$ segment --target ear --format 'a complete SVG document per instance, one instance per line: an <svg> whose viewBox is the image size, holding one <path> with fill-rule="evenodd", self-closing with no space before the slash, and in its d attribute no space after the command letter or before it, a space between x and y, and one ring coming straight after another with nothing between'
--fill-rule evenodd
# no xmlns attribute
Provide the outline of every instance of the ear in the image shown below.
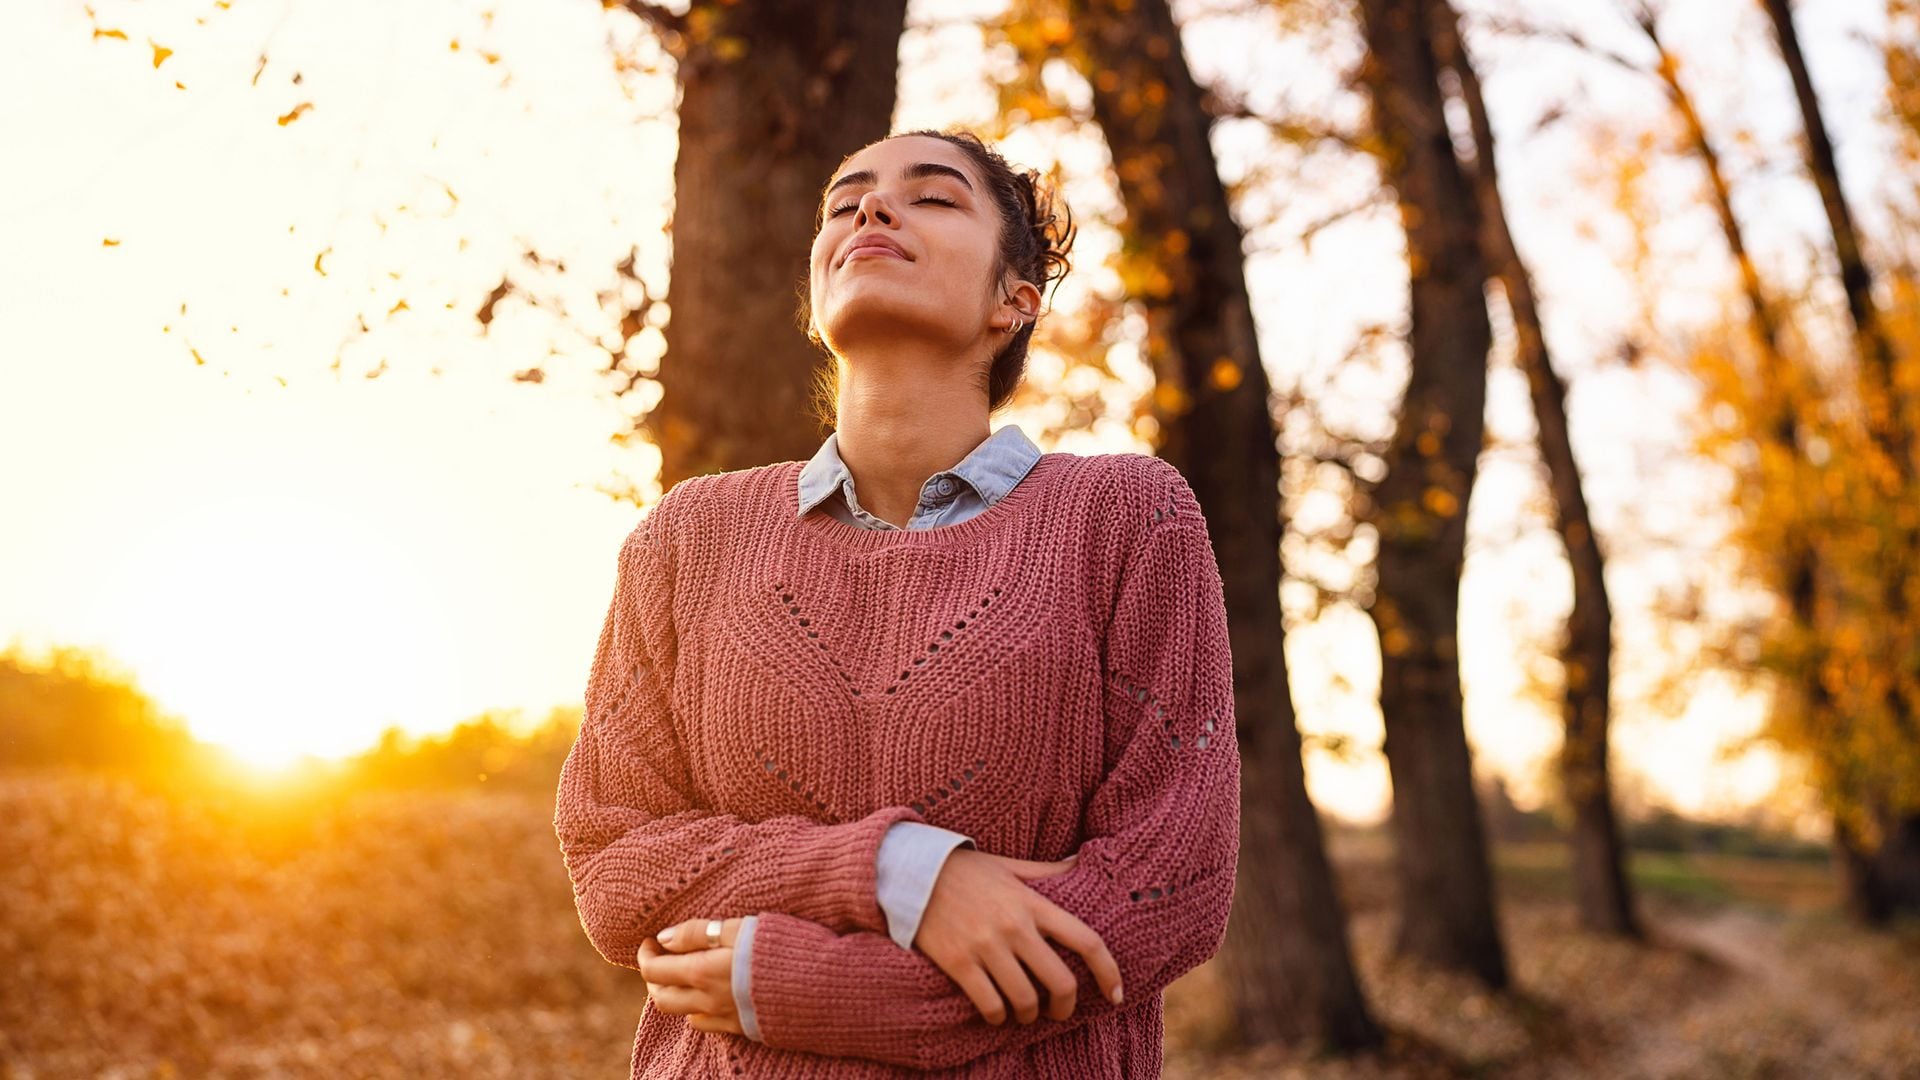
<svg viewBox="0 0 1920 1080"><path fill-rule="evenodd" d="M1031 327L1037 318L1041 297L1040 289L1032 283L1010 276L1003 293L1003 299L994 317L993 326L1004 333L1018 321L1024 327Z"/></svg>

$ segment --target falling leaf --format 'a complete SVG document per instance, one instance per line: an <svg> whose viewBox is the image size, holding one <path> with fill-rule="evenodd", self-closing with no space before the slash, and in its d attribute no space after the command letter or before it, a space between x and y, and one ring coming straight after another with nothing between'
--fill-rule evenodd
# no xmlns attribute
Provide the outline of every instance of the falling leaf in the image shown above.
<svg viewBox="0 0 1920 1080"><path fill-rule="evenodd" d="M284 127L292 122L305 112L313 108L310 102L301 102L290 112L278 118L278 124Z"/></svg>
<svg viewBox="0 0 1920 1080"><path fill-rule="evenodd" d="M1451 517L1458 511L1458 498L1451 492L1441 487L1428 487L1424 493L1422 503L1433 513L1442 517Z"/></svg>
<svg viewBox="0 0 1920 1080"><path fill-rule="evenodd" d="M1407 652L1411 645L1411 639L1406 632L1397 628L1386 631L1382 636L1381 641L1384 651L1390 655L1398 656Z"/></svg>
<svg viewBox="0 0 1920 1080"><path fill-rule="evenodd" d="M1153 393L1155 402L1161 411L1170 415L1178 415L1184 413L1191 404L1191 399L1183 390L1171 381L1161 381L1156 384Z"/></svg>
<svg viewBox="0 0 1920 1080"><path fill-rule="evenodd" d="M169 57L173 54L173 50L153 42L149 38L149 43L153 50L153 65L156 69Z"/></svg>

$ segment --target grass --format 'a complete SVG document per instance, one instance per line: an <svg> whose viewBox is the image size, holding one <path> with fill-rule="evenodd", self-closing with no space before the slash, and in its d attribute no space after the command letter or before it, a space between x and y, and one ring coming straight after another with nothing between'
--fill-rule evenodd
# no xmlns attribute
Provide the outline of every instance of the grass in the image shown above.
<svg viewBox="0 0 1920 1080"><path fill-rule="evenodd" d="M0 778L0 1079L69 1076L323 1077L556 1077L624 1075L646 989L633 972L606 964L581 932L552 831L550 800L516 792L354 792L277 814L245 801L194 803L103 778ZM1641 945L1586 934L1573 915L1562 844L1501 844L1493 853L1500 924L1514 983L1502 992L1395 958L1391 947L1399 902L1383 837L1334 834L1330 840L1364 993L1391 1041L1381 1053L1318 1060L1289 1048L1222 1054L1208 1048L1223 1036L1217 960L1168 988L1167 1077L1903 1076L1920 1060L1920 924L1868 934L1839 916L1826 868L1809 860L1636 851L1629 872L1655 940Z"/></svg>

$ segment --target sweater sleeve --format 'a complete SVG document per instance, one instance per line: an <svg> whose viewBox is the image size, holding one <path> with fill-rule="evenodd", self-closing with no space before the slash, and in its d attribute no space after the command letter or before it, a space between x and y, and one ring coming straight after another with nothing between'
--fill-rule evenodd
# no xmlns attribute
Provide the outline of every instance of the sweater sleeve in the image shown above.
<svg viewBox="0 0 1920 1080"><path fill-rule="evenodd" d="M761 914L752 958L755 1005L761 1036L769 1046L864 1058L921 1069L957 1067L986 1054L1024 1046L1153 999L1170 983L1218 952L1233 897L1239 838L1239 761L1223 588L1204 520L1188 485L1171 466L1148 466L1148 496L1139 512L1148 519L1131 544L1104 641L1107 771L1084 811L1084 844L1073 869L1026 883L1099 933L1120 966L1126 998L1119 1007L1103 996L1083 958L1048 939L1079 982L1075 1010L1068 1019L988 1024L959 986L919 950L902 950L882 932L843 932L791 913Z"/></svg>
<svg viewBox="0 0 1920 1080"><path fill-rule="evenodd" d="M699 917L729 918L767 911L784 912L841 931L884 931L888 924L877 900L876 855L890 824L924 819L909 807L887 807L847 823L824 824L798 814L753 821L708 808L697 795L669 705L676 650L672 618L676 487L644 517L620 548L614 589L591 664L581 728L560 770L553 821L581 922L593 945L609 963L637 969L639 944L668 925Z"/></svg>
<svg viewBox="0 0 1920 1080"><path fill-rule="evenodd" d="M877 897L886 917L889 937L903 948L910 948L941 868L954 847L974 847L972 839L962 834L920 822L904 821L890 826L877 855ZM752 941L757 927L757 915L747 915L737 931L730 981L738 1015L745 1036L755 1041L762 1041L752 1003L751 974Z"/></svg>

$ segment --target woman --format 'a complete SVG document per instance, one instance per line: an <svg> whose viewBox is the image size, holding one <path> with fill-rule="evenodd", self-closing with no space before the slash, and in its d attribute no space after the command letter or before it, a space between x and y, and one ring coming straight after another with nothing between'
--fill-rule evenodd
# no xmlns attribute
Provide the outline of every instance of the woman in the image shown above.
<svg viewBox="0 0 1920 1080"><path fill-rule="evenodd" d="M650 990L633 1046L633 1076L883 1077L936 1069L967 1076L1158 1076L1162 1057L1162 988L1218 950L1232 899L1238 843L1239 768L1223 590L1204 519L1182 474L1152 455L1041 453L1013 426L987 435L987 417L1013 394L1045 284L1065 271L1067 247L1038 183L967 133L920 132L884 138L846 159L824 191L809 272L810 333L832 356L833 432L813 458L696 477L674 484L626 539L588 683L582 728L561 772L554 822L585 932L607 961L641 970Z"/></svg>

